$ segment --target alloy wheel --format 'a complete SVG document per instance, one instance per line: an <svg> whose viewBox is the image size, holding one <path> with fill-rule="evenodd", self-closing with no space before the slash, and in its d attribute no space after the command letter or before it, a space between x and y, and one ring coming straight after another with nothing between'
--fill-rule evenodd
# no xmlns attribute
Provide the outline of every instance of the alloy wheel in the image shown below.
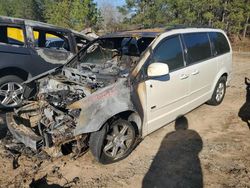
<svg viewBox="0 0 250 188"><path fill-rule="evenodd" d="M220 82L216 91L216 101L219 102L222 100L225 92L225 86L221 81L221 84Z"/></svg>
<svg viewBox="0 0 250 188"><path fill-rule="evenodd" d="M124 123L121 122L121 123L115 125L111 127L111 128L106 136L106 141L103 150L104 153L108 156L115 159L115 158L119 158L123 156L130 148L133 143L134 137L135 139L135 134L133 128Z"/></svg>
<svg viewBox="0 0 250 188"><path fill-rule="evenodd" d="M13 107L19 105L22 101L23 87L19 84L15 82L8 82L10 83L6 83L1 86L0 87L0 99L1 105L5 106L6 107Z"/></svg>

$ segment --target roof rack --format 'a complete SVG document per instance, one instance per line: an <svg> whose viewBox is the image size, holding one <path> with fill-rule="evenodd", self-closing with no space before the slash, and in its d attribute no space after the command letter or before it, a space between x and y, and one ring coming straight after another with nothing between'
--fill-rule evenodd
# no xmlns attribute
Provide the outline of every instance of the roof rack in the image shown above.
<svg viewBox="0 0 250 188"><path fill-rule="evenodd" d="M213 28L213 27L206 25L190 25L179 24L175 25L169 25L165 26L165 30L167 31L175 29L179 29L192 28Z"/></svg>
<svg viewBox="0 0 250 188"><path fill-rule="evenodd" d="M170 24L168 25L164 24L160 24L156 25L158 24L151 26L145 26L141 24L137 25L131 26L133 27L129 29L119 30L119 32L127 32L137 30L157 29L155 28L162 29L164 31L169 31L174 29L178 29L195 28L214 28L214 27L207 25L194 25L188 24L190 25L180 24Z"/></svg>

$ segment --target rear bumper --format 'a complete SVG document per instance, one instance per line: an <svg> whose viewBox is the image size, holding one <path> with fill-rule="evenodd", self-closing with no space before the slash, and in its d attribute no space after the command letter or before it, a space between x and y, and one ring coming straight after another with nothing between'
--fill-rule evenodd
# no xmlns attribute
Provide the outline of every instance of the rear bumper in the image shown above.
<svg viewBox="0 0 250 188"><path fill-rule="evenodd" d="M6 118L7 126L9 130L14 137L16 139L32 149L36 150L40 149L43 145L43 137L39 136L33 132L33 131L30 127L26 126L20 122L23 119L15 115L16 114L12 112L6 114ZM20 123L18 123L19 121Z"/></svg>

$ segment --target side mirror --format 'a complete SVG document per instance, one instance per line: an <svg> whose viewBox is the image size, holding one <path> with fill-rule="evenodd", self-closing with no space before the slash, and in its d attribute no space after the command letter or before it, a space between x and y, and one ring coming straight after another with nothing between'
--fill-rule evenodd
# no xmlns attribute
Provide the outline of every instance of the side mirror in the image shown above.
<svg viewBox="0 0 250 188"><path fill-rule="evenodd" d="M169 74L169 68L167 64L158 62L154 62L156 63L153 63L148 66L147 73L148 77L157 77L167 75Z"/></svg>

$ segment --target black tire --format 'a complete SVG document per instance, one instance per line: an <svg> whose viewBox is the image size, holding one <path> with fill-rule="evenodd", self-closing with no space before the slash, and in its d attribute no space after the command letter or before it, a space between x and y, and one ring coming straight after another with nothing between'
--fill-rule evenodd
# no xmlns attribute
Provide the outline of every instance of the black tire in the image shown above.
<svg viewBox="0 0 250 188"><path fill-rule="evenodd" d="M135 127L128 121L121 119L119 119L110 124L106 123L102 128L102 129L96 132L91 133L90 138L89 144L90 150L93 155L97 161L103 164L108 164L116 162L125 158L131 153L135 146L136 140L136 136ZM120 140L123 140L122 137L118 138L119 136L115 136L114 131L115 127L118 127L119 134L121 134L123 128L127 126L127 131L123 136L124 139L127 135L127 138L131 136L131 139L126 140L126 142ZM112 154L115 149L115 147L119 148L116 150L117 155L113 157L111 156ZM113 149L111 148L108 150L104 148L109 148L110 145L112 145ZM122 147L127 147L126 149L122 149L121 145L125 145ZM125 126L120 129L119 131L120 126ZM128 145L127 143L128 141L129 143ZM123 142L123 144L120 143Z"/></svg>
<svg viewBox="0 0 250 188"><path fill-rule="evenodd" d="M4 76L0 78L0 88L6 84L12 82L19 84L21 84L24 80L21 78L15 75L6 75L8 76ZM16 105L14 106L8 106L4 105L1 103L2 99L1 97L2 97L4 96L0 96L0 107L2 109L8 109L19 106L21 105L22 101Z"/></svg>
<svg viewBox="0 0 250 188"><path fill-rule="evenodd" d="M220 78L217 83L214 90L212 97L207 103L207 104L215 106L219 105L223 101L226 91L226 79L227 81L226 76L225 78L224 76ZM219 87L220 87L223 86L221 93L220 97L218 97L218 93Z"/></svg>

